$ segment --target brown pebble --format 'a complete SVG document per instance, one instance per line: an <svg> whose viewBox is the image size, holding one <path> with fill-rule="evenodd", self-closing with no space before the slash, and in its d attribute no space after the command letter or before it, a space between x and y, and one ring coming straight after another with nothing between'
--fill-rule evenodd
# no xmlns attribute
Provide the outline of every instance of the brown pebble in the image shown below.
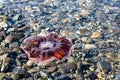
<svg viewBox="0 0 120 80"><path fill-rule="evenodd" d="M7 37L6 35L5 42L10 43L12 42L13 38L13 36L9 35Z"/></svg>
<svg viewBox="0 0 120 80"><path fill-rule="evenodd" d="M118 58L118 56L116 54L112 53L108 52L110 53L107 53L105 54L107 58L114 59Z"/></svg>
<svg viewBox="0 0 120 80"><path fill-rule="evenodd" d="M91 38L101 38L102 36L100 32L93 32L91 36Z"/></svg>

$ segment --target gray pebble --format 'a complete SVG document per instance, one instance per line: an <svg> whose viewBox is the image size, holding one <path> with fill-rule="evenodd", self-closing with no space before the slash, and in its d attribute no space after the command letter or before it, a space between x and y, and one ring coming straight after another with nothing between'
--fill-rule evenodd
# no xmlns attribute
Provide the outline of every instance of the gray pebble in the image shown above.
<svg viewBox="0 0 120 80"><path fill-rule="evenodd" d="M108 62L104 61L101 61L97 63L97 67L105 73L106 73L110 72L111 68L111 66Z"/></svg>

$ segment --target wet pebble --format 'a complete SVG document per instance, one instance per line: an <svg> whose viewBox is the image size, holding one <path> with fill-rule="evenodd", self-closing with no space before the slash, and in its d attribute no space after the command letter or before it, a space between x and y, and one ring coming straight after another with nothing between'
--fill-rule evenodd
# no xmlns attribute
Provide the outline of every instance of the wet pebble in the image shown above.
<svg viewBox="0 0 120 80"><path fill-rule="evenodd" d="M118 58L117 54L113 53L109 53L111 52L105 54L107 58L112 59L117 59Z"/></svg>
<svg viewBox="0 0 120 80"><path fill-rule="evenodd" d="M91 38L101 38L102 36L103 35L99 32L93 32L91 36Z"/></svg>
<svg viewBox="0 0 120 80"><path fill-rule="evenodd" d="M6 35L5 42L10 43L12 42L13 38L13 36L9 35L7 37Z"/></svg>
<svg viewBox="0 0 120 80"><path fill-rule="evenodd" d="M7 71L8 67L9 69L10 63L12 60L11 59L6 57L5 59L4 57L1 67L1 72L3 72Z"/></svg>
<svg viewBox="0 0 120 80"><path fill-rule="evenodd" d="M27 71L30 73L34 73L40 71L40 68L38 67L33 67L35 68L31 68L31 69Z"/></svg>
<svg viewBox="0 0 120 80"><path fill-rule="evenodd" d="M28 60L26 64L28 66L32 66L33 65L33 61L32 60Z"/></svg>
<svg viewBox="0 0 120 80"><path fill-rule="evenodd" d="M49 73L53 73L57 68L57 66L50 66L52 67L48 67L45 71Z"/></svg>
<svg viewBox="0 0 120 80"><path fill-rule="evenodd" d="M67 73L74 72L77 68L77 67L76 63L72 62L70 63L63 64L60 66L60 70L61 69L63 73Z"/></svg>
<svg viewBox="0 0 120 80"><path fill-rule="evenodd" d="M92 49L96 48L96 45L92 44L85 44L84 48L87 49Z"/></svg>
<svg viewBox="0 0 120 80"><path fill-rule="evenodd" d="M97 67L103 72L106 73L110 72L111 68L111 66L108 62L104 61L101 61L97 63Z"/></svg>

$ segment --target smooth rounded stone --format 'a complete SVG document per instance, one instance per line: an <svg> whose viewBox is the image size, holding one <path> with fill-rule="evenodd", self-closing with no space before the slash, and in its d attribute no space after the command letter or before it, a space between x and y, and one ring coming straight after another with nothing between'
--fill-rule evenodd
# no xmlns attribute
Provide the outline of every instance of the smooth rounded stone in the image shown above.
<svg viewBox="0 0 120 80"><path fill-rule="evenodd" d="M91 66L89 67L90 71L94 71L95 69L95 67L93 66Z"/></svg>
<svg viewBox="0 0 120 80"><path fill-rule="evenodd" d="M110 53L106 53L105 56L110 59L117 59L118 57L118 55L114 53L108 52Z"/></svg>
<svg viewBox="0 0 120 80"><path fill-rule="evenodd" d="M102 34L99 32L93 32L91 36L91 38L102 38Z"/></svg>
<svg viewBox="0 0 120 80"><path fill-rule="evenodd" d="M99 61L97 64L97 66L102 72L107 73L111 71L111 66L108 62L104 61Z"/></svg>
<svg viewBox="0 0 120 80"><path fill-rule="evenodd" d="M95 44L85 44L84 47L84 49L92 49L97 48Z"/></svg>
<svg viewBox="0 0 120 80"><path fill-rule="evenodd" d="M103 74L100 72L97 74L97 78L101 80L103 78Z"/></svg>
<svg viewBox="0 0 120 80"><path fill-rule="evenodd" d="M13 36L9 35L7 37L6 35L5 42L10 43L12 42L13 38Z"/></svg>
<svg viewBox="0 0 120 80"><path fill-rule="evenodd" d="M12 32L9 34L15 38L19 39L23 38L24 34L23 36L23 32L17 32L19 33L15 32Z"/></svg>
<svg viewBox="0 0 120 80"><path fill-rule="evenodd" d="M47 69L44 70L49 73L53 73L57 68L57 66L50 66L52 67L48 67Z"/></svg>
<svg viewBox="0 0 120 80"><path fill-rule="evenodd" d="M5 59L4 57L1 67L1 72L3 72L7 71L8 67L9 69L10 63L12 60L11 59L6 57Z"/></svg>
<svg viewBox="0 0 120 80"><path fill-rule="evenodd" d="M28 60L26 64L28 66L32 66L33 64L33 60Z"/></svg>
<svg viewBox="0 0 120 80"><path fill-rule="evenodd" d="M34 73L40 71L40 68L38 67L34 67L29 70L27 71L30 73Z"/></svg>
<svg viewBox="0 0 120 80"><path fill-rule="evenodd" d="M60 69L61 69L63 73L67 73L74 72L77 68L77 66L75 62L73 62L69 63L61 64Z"/></svg>
<svg viewBox="0 0 120 80"><path fill-rule="evenodd" d="M77 31L76 32L77 34L86 35L88 33L88 29L84 28L82 28Z"/></svg>

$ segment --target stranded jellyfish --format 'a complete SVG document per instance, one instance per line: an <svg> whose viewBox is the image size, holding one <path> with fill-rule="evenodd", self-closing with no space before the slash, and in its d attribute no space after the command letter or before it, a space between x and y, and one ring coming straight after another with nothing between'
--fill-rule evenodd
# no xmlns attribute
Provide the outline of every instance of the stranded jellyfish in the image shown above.
<svg viewBox="0 0 120 80"><path fill-rule="evenodd" d="M24 40L23 41L21 45L21 47L23 50L27 55L29 59L34 60L39 64L37 65L43 65L47 63L56 59L61 60L68 56L69 56L69 55L71 52L71 50L73 46L71 40L68 39L62 36L60 36L56 33L54 32L49 33L48 35L44 36L35 36L29 37Z"/></svg>

